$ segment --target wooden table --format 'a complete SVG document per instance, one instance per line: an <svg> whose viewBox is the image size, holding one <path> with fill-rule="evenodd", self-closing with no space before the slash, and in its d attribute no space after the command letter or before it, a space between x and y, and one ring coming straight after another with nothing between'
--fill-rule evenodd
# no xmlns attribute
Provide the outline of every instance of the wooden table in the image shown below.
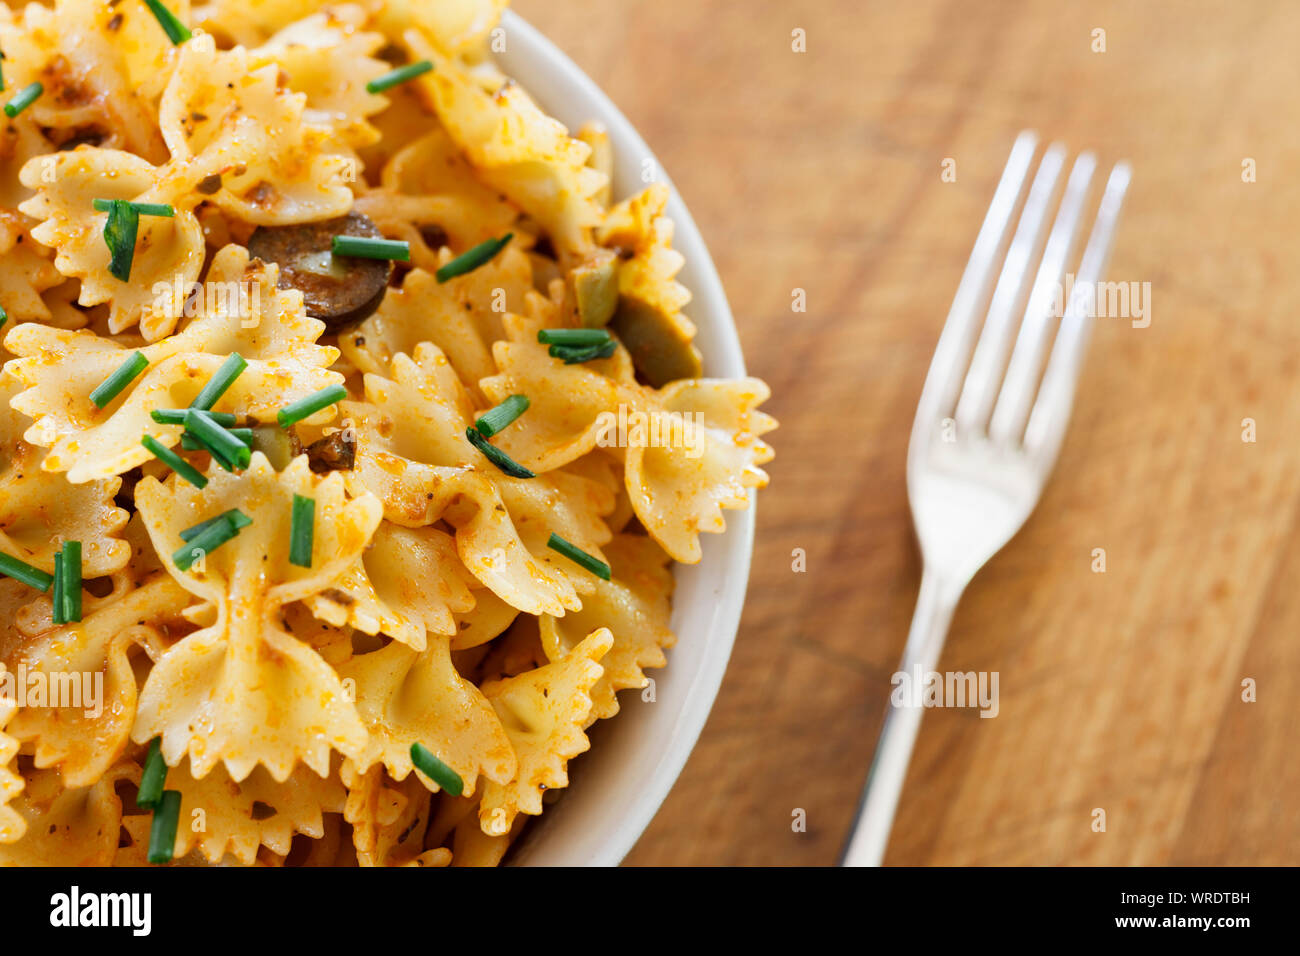
<svg viewBox="0 0 1300 956"><path fill-rule="evenodd" d="M904 465L910 422L940 327L1013 137L1024 126L1136 168L1109 277L1152 284L1150 327L1101 318L1057 470L1027 527L975 580L958 610L940 670L999 672L1001 715L985 721L973 710L929 711L922 728L887 859L894 864L1294 864L1300 861L1300 404L1296 382L1300 344L1300 126L1295 122L1300 6L1292 2L1020 2L788 0L519 0L516 8L558 42L618 103L656 151L697 218L727 286L751 370L771 383L777 457L763 498L749 600L726 681L699 747L629 864L833 864L851 823L913 607L920 571L905 494ZM791 312L792 289L806 290L807 313ZM791 571L794 548L806 549L807 572ZM791 52L794 29L806 30L806 53ZM1095 548L1106 549L1106 572L1092 571ZM956 160L956 182L942 181L944 159ZM1256 681L1256 702L1242 701L1244 679ZM1254 420L1257 441L1243 442L1243 419ZM1254 159L1256 182L1243 182L1243 160ZM1106 811L1106 832L1094 832L1094 809ZM1093 52L1096 28L1105 30L1106 52ZM791 828L796 810L806 811L806 831Z"/></svg>

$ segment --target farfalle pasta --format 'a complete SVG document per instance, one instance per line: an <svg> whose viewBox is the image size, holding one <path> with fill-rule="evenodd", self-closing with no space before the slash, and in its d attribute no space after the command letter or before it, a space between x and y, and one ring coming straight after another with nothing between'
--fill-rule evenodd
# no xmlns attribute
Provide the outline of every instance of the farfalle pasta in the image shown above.
<svg viewBox="0 0 1300 956"><path fill-rule="evenodd" d="M610 138L594 123L571 134L491 61L502 0L398 2L60 0L0 10L0 50L9 123L0 145L0 865L493 866L569 783L569 765L591 747L590 726L613 717L670 657L674 561L700 561L701 541L768 480L764 383L704 378L663 186L612 198Z"/></svg>

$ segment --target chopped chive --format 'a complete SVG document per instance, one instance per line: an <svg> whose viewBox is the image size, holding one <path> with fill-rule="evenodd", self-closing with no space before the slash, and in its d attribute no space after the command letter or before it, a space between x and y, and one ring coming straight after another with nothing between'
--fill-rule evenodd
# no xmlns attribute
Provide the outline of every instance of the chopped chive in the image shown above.
<svg viewBox="0 0 1300 956"><path fill-rule="evenodd" d="M366 88L368 92L374 94L382 92L432 70L434 65L428 60L422 60L393 70L367 83Z"/></svg>
<svg viewBox="0 0 1300 956"><path fill-rule="evenodd" d="M182 530L179 535L183 541L190 541L197 537L205 531L223 521L228 521L238 530L251 524L253 520L237 508L228 510L210 519L204 521L187 529Z"/></svg>
<svg viewBox="0 0 1300 956"><path fill-rule="evenodd" d="M195 451L210 451L209 447L189 432L183 432L181 438L181 446L184 450ZM242 428L231 428L227 430L245 444L251 447L253 428L244 427Z"/></svg>
<svg viewBox="0 0 1300 956"><path fill-rule="evenodd" d="M479 268L497 255L514 236L511 232L500 238L487 240L448 262L436 271L437 282L441 283Z"/></svg>
<svg viewBox="0 0 1300 956"><path fill-rule="evenodd" d="M178 45L192 38L192 32L181 22L179 18L158 0L145 0L146 4L173 45Z"/></svg>
<svg viewBox="0 0 1300 956"><path fill-rule="evenodd" d="M169 204L132 202L131 205L136 210L139 215L146 215L158 217L171 218L175 216L175 212L174 207Z"/></svg>
<svg viewBox="0 0 1300 956"><path fill-rule="evenodd" d="M540 343L555 346L582 347L602 346L611 343L613 339L609 331L605 329L587 329L543 329L538 331L536 340Z"/></svg>
<svg viewBox="0 0 1300 956"><path fill-rule="evenodd" d="M22 582L42 592L49 590L54 581L53 576L43 571L7 554L0 552L0 574Z"/></svg>
<svg viewBox="0 0 1300 956"><path fill-rule="evenodd" d="M563 359L566 364L577 364L598 359L607 359L613 355L618 344L612 340L603 345L584 347L577 347L562 345L553 345L547 350L550 356Z"/></svg>
<svg viewBox="0 0 1300 956"><path fill-rule="evenodd" d="M209 410L220 399L247 367L247 361L237 352L233 352L223 363L190 405L190 409Z"/></svg>
<svg viewBox="0 0 1300 956"><path fill-rule="evenodd" d="M307 569L312 566L313 543L314 535L315 499L295 494L293 498L289 558L290 563Z"/></svg>
<svg viewBox="0 0 1300 956"><path fill-rule="evenodd" d="M136 351L121 364L114 372L92 391L89 398L97 408L102 409L115 399L128 385L148 367L149 363L147 358L142 352Z"/></svg>
<svg viewBox="0 0 1300 956"><path fill-rule="evenodd" d="M480 452L500 470L508 476L524 479L536 477L535 473L517 463L503 451L490 443L474 426L466 428L466 437Z"/></svg>
<svg viewBox="0 0 1300 956"><path fill-rule="evenodd" d="M515 420L529 408L530 402L526 396L521 394L513 394L500 404L491 409L476 420L474 427L485 437L489 438L501 431Z"/></svg>
<svg viewBox="0 0 1300 956"><path fill-rule="evenodd" d="M181 802L181 792L173 790L164 790L154 807L147 861L154 865L170 863L173 859Z"/></svg>
<svg viewBox="0 0 1300 956"><path fill-rule="evenodd" d="M156 737L150 742L136 801L139 808L152 810L156 808L163 794L168 768L161 754L161 737Z"/></svg>
<svg viewBox="0 0 1300 956"><path fill-rule="evenodd" d="M62 610L63 623L73 623L80 622L82 618L82 546L80 541L72 540L63 542L62 551Z"/></svg>
<svg viewBox="0 0 1300 956"><path fill-rule="evenodd" d="M417 742L412 744L410 751L411 760L417 769L436 783L451 796L458 797L463 793L464 783L460 776L422 744Z"/></svg>
<svg viewBox="0 0 1300 956"><path fill-rule="evenodd" d="M215 422L203 409L191 407L186 416L185 423L186 430L216 456L236 468L245 469L250 465L251 451L248 445L235 435Z"/></svg>
<svg viewBox="0 0 1300 956"><path fill-rule="evenodd" d="M150 414L154 421L163 424L170 424L183 425L185 421L185 416L190 409L154 409ZM208 411L208 415L218 424L224 427L230 428L236 424L237 416L233 413Z"/></svg>
<svg viewBox="0 0 1300 956"><path fill-rule="evenodd" d="M550 533L547 546L561 554L590 572L607 581L611 579L611 570L609 565L590 555L554 533Z"/></svg>
<svg viewBox="0 0 1300 956"><path fill-rule="evenodd" d="M147 435L142 438L142 445L155 457L171 468L187 482L201 489L207 486L208 479L195 468L174 452L164 446L151 436Z"/></svg>
<svg viewBox="0 0 1300 956"><path fill-rule="evenodd" d="M362 237L343 235L335 235L332 244L332 255L409 262L410 258L409 242L403 240L394 240L372 237Z"/></svg>
<svg viewBox="0 0 1300 956"><path fill-rule="evenodd" d="M251 521L241 523L228 513L221 516L222 519L209 524L172 554L172 561L179 571L188 571L199 556L212 552L238 535L242 527L246 527Z"/></svg>
<svg viewBox="0 0 1300 956"><path fill-rule="evenodd" d="M0 307L0 326L2 326L8 321L8 317L7 312L3 307Z"/></svg>
<svg viewBox="0 0 1300 956"><path fill-rule="evenodd" d="M64 597L63 553L55 553L54 558L54 567L51 612L52 623L57 625L65 623L64 614Z"/></svg>
<svg viewBox="0 0 1300 956"><path fill-rule="evenodd" d="M146 215L171 218L175 215L174 207L168 204L128 202L138 215ZM114 200L95 198L92 203L94 210L102 212L110 212L114 203L122 200Z"/></svg>
<svg viewBox="0 0 1300 956"><path fill-rule="evenodd" d="M277 418L281 428L287 429L292 425L347 397L347 389L341 385L331 385L313 394L300 399L277 411Z"/></svg>
<svg viewBox="0 0 1300 956"><path fill-rule="evenodd" d="M44 86L39 82L33 82L16 93L4 107L5 114L10 118L14 118L44 93Z"/></svg>
<svg viewBox="0 0 1300 956"><path fill-rule="evenodd" d="M110 209L103 231L103 236L111 256L109 270L113 276L123 282L129 281L138 231L139 215L132 205L124 200L112 200Z"/></svg>

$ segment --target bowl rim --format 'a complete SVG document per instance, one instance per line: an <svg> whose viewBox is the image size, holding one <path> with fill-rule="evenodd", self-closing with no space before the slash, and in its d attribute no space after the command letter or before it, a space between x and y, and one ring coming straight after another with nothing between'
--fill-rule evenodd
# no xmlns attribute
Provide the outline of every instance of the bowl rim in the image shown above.
<svg viewBox="0 0 1300 956"><path fill-rule="evenodd" d="M755 494L751 488L748 509L727 512L726 532L702 535L703 557L697 565L673 565L676 589L671 621L679 642L667 651L668 667L648 674L656 680L656 700L668 698L677 712L665 713L658 702L647 708L630 690L620 693L621 712L599 727L601 739L569 766L575 779L562 798L534 821L511 852L510 865L573 866L616 866L635 845L679 777L706 723L728 665L747 590L755 524ZM678 278L693 293L689 311L696 324L706 376L738 378L746 374L741 344L719 275L694 219L654 153L610 98L552 42L514 11L504 10L501 22L506 48L494 56L501 71L514 78L545 111L573 130L589 119L602 123L609 133L615 165L612 187L615 199L629 195L645 183L640 174L649 160L655 180L669 186L667 213L676 226L672 244L687 260ZM615 740L635 748L632 769L615 774L609 768L616 752L601 765L602 747L613 752ZM683 659L697 658L689 674ZM683 592L695 598L678 604ZM600 787L612 792L600 798Z"/></svg>

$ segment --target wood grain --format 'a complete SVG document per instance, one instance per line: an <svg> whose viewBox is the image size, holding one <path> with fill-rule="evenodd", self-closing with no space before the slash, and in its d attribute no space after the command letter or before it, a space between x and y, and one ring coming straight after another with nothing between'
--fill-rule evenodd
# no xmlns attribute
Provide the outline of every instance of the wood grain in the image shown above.
<svg viewBox="0 0 1300 956"><path fill-rule="evenodd" d="M517 9L556 41L613 97L657 152L698 220L728 289L751 371L771 383L777 457L762 501L748 605L726 681L697 751L628 864L833 864L849 829L913 606L920 572L905 495L904 460L910 423L935 341L1010 144L1021 127L1134 164L1135 176L1109 277L1151 283L1151 326L1100 319L1060 464L1028 526L973 582L956 615L941 670L998 670L1002 713L990 721L957 709L926 714L887 859L894 864L1235 864L1300 862L1300 763L1293 755L1300 724L1300 404L1297 400L1300 127L1293 123L1300 7L1290 2L969 2L520 0ZM791 312L794 288L806 289L808 312ZM792 572L792 549L806 549L807 573ZM807 53L791 52L793 29L806 30ZM1091 571L1093 548L1106 549L1106 573ZM1257 702L1242 701L1243 679L1257 681ZM943 159L956 160L956 182L941 181ZM1242 182L1243 159L1256 161L1257 182ZM1094 28L1106 30L1106 52L1092 52ZM1256 421L1257 442L1242 441L1244 418ZM807 832L791 830L795 809L807 811ZM1093 809L1106 810L1106 832L1092 831Z"/></svg>

